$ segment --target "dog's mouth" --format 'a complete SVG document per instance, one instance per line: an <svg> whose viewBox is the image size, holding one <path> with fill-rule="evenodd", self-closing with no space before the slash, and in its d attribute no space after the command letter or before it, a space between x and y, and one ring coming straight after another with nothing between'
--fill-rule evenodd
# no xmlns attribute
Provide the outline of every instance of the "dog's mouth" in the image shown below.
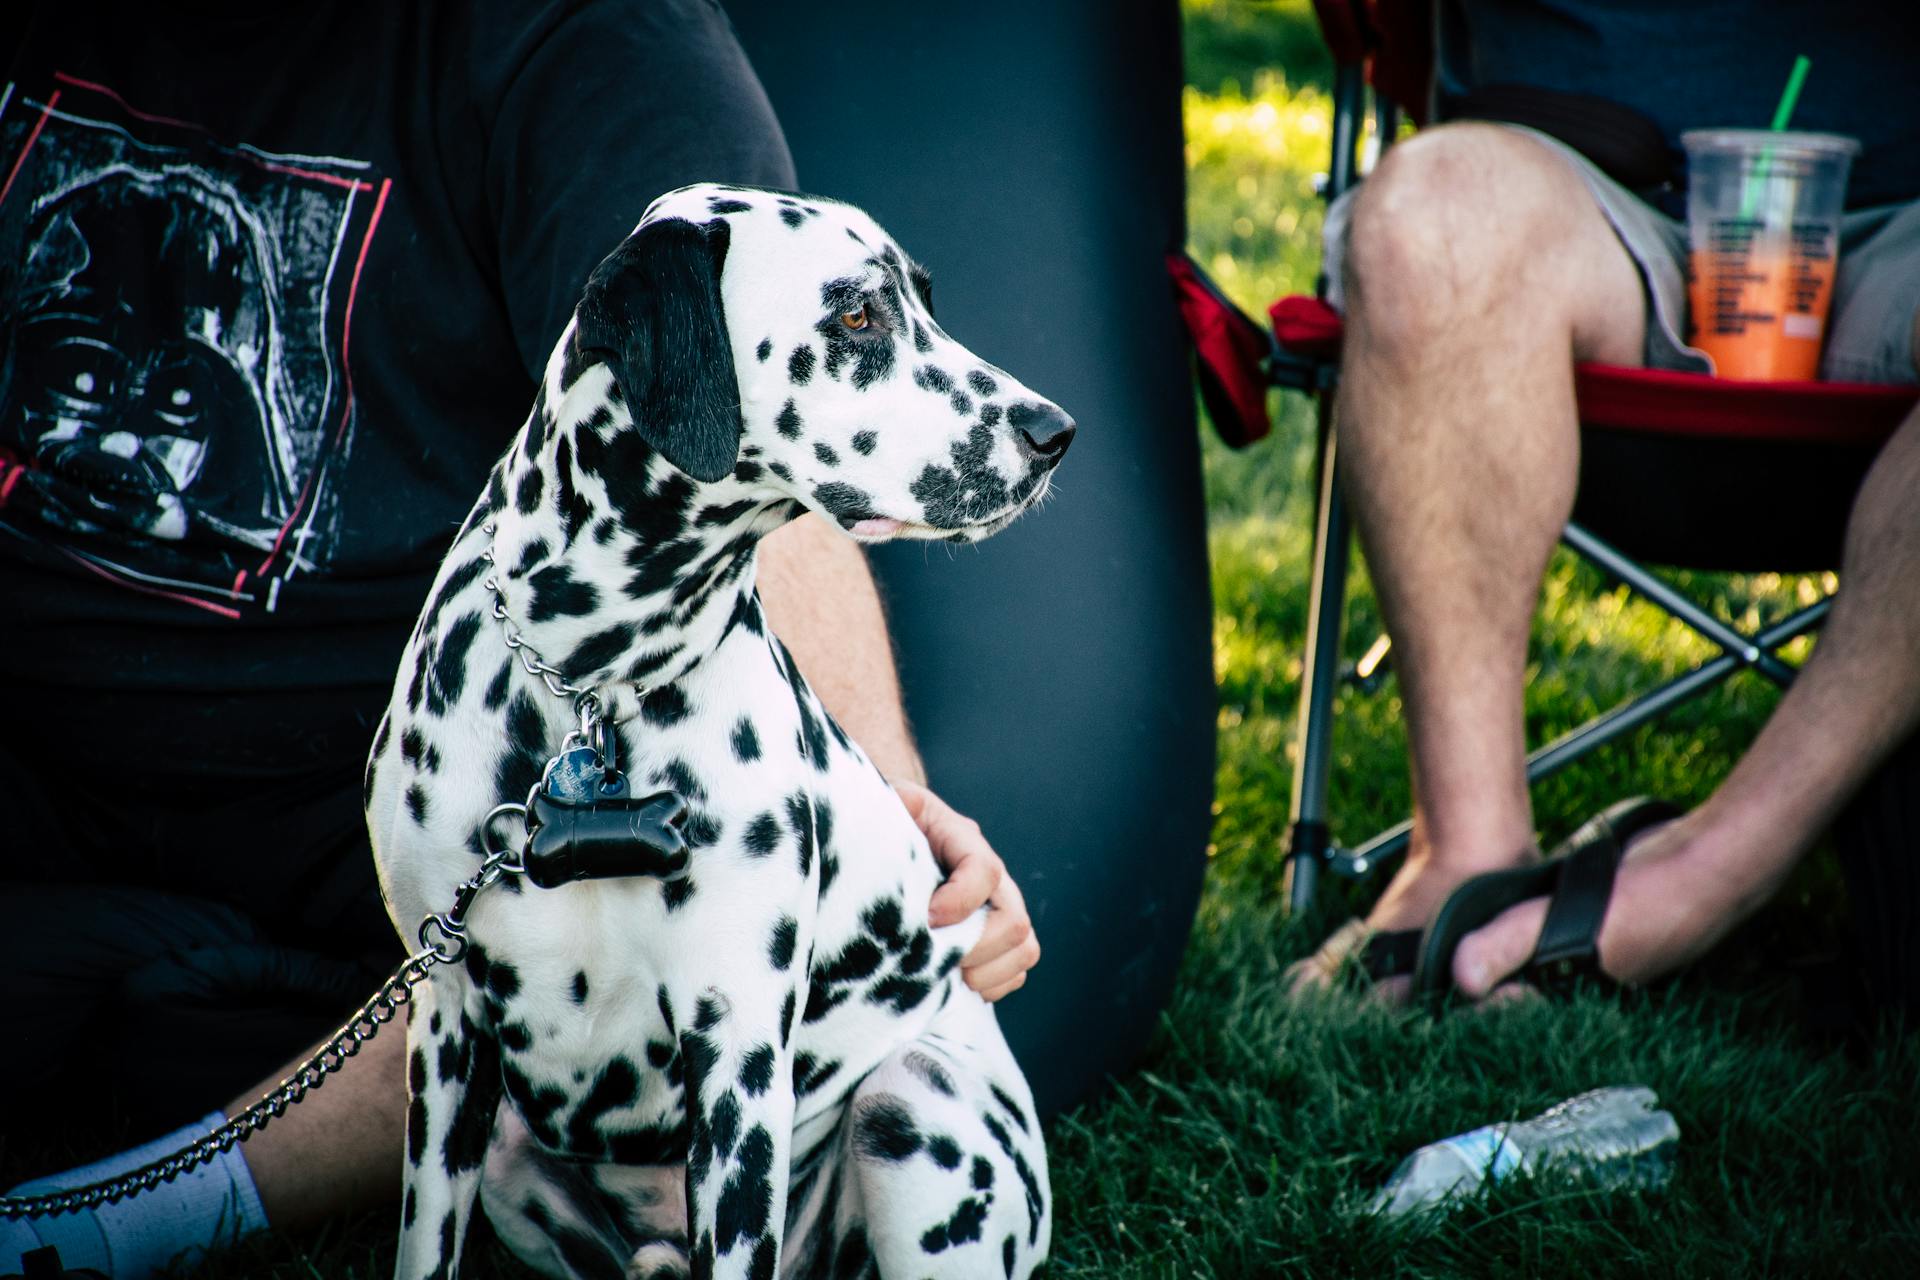
<svg viewBox="0 0 1920 1280"><path fill-rule="evenodd" d="M841 527L858 542L873 544L902 540L969 542L981 541L1007 528L1044 498L1051 486L1051 476L1042 475L1033 489L1005 507L987 516L958 525L936 525L924 522L877 515L838 517Z"/></svg>

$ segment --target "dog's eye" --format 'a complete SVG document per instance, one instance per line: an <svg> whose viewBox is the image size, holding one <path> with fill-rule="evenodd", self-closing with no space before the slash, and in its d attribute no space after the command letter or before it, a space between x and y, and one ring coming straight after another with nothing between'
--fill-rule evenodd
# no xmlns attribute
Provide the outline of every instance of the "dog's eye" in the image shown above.
<svg viewBox="0 0 1920 1280"><path fill-rule="evenodd" d="M863 305L856 309L842 313L840 317L841 323L849 330L858 331L866 329L870 324L867 308Z"/></svg>

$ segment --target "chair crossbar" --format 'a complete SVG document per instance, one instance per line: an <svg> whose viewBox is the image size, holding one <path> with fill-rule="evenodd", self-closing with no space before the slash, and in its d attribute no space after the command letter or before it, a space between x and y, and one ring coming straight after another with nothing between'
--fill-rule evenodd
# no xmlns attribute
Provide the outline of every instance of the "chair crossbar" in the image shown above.
<svg viewBox="0 0 1920 1280"><path fill-rule="evenodd" d="M1750 635L1724 624L1586 529L1570 523L1563 538L1569 546L1720 646L1722 652L1693 669L1603 713L1528 754L1527 779L1530 785L1715 687L1741 670L1756 670L1783 686L1791 681L1795 669L1777 656L1782 647L1822 625L1832 605L1831 594ZM1329 847L1320 856L1329 869L1348 878L1363 877L1405 851L1413 826L1408 818L1354 848ZM1705 628L1684 614L1695 614L1713 626ZM1662 596L1673 598L1683 608L1675 609Z"/></svg>

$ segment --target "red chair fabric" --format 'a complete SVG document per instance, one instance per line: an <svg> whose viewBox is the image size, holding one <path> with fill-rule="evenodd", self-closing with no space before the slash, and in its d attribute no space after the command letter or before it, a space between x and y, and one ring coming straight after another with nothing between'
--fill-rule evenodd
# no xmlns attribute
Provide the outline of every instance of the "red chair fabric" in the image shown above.
<svg viewBox="0 0 1920 1280"><path fill-rule="evenodd" d="M1426 125L1435 59L1433 43L1433 13L1431 0L1313 0L1324 39L1338 63L1365 62L1368 82L1381 94L1398 105L1418 125Z"/></svg>
<svg viewBox="0 0 1920 1280"><path fill-rule="evenodd" d="M1203 403L1220 436L1230 447L1241 448L1265 437L1272 430L1267 403L1269 387L1265 364L1272 342L1259 324L1226 298L1186 254L1167 254L1166 267L1174 285L1178 308L1195 347L1198 379Z"/></svg>
<svg viewBox="0 0 1920 1280"><path fill-rule="evenodd" d="M1920 385L1801 382L1737 382L1700 374L1584 363L1575 367L1576 394L1584 424L1664 435L1878 447L1920 401ZM1275 337L1283 349L1306 357L1332 360L1338 355L1343 333L1343 318L1324 302L1307 295L1282 298L1269 308Z"/></svg>

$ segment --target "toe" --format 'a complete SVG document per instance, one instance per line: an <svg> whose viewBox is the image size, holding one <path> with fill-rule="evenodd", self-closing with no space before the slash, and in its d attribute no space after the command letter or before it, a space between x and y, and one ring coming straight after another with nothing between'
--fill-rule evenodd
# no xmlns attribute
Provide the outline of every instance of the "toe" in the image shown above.
<svg viewBox="0 0 1920 1280"><path fill-rule="evenodd" d="M1454 982L1459 991L1470 999L1479 1000L1487 995L1524 965L1532 954L1545 919L1548 902L1543 898L1520 903L1461 940L1453 958Z"/></svg>

